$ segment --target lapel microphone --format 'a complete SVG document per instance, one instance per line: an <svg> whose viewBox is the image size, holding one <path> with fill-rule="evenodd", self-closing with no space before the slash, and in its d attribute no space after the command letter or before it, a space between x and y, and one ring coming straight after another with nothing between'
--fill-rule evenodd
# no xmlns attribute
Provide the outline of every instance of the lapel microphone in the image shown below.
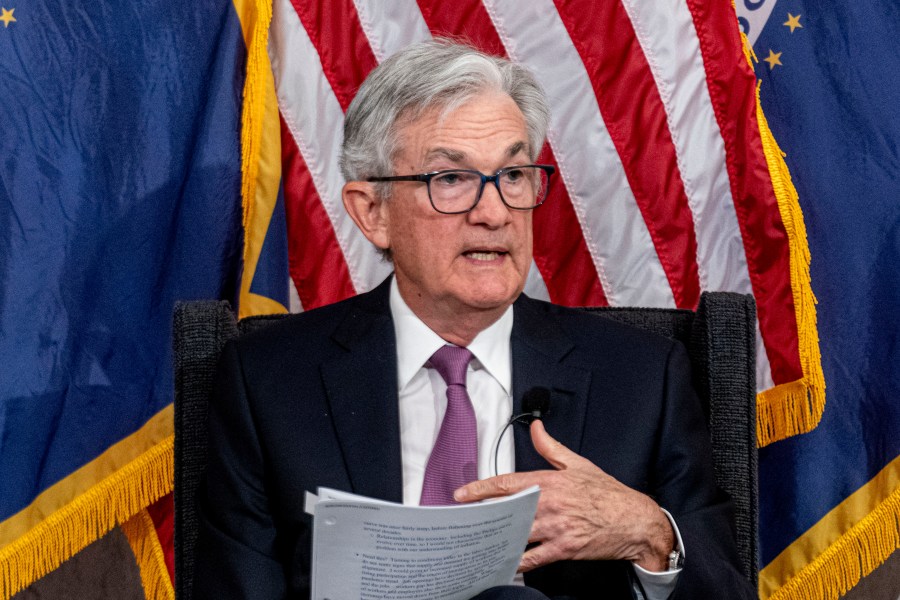
<svg viewBox="0 0 900 600"><path fill-rule="evenodd" d="M513 418L510 422L517 421L528 424L537 419L541 419L545 414L549 413L551 392L548 388L542 387L533 387L527 391L523 397L522 404L523 414Z"/></svg>
<svg viewBox="0 0 900 600"><path fill-rule="evenodd" d="M550 399L551 393L549 389L545 387L534 387L525 392L522 399L522 413L511 417L501 431L498 437L495 445L494 458L494 475L498 475L498 462L499 446L506 431L513 423L518 422L529 426L536 419L540 419L550 412Z"/></svg>

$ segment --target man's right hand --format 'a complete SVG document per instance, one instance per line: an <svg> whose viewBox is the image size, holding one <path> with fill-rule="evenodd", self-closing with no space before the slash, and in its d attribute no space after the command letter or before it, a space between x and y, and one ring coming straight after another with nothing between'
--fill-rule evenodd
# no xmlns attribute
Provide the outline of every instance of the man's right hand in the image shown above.
<svg viewBox="0 0 900 600"><path fill-rule="evenodd" d="M455 499L460 502L469 502L513 494L533 485L541 486L541 494L529 541L539 543L524 554L518 571L523 572L561 560L629 560L649 571L664 571L675 540L671 525L659 506L649 497L626 486L586 459L576 454L549 435L539 419L531 423L531 437L535 448L556 470L548 470L505 474L471 483L456 490Z"/></svg>

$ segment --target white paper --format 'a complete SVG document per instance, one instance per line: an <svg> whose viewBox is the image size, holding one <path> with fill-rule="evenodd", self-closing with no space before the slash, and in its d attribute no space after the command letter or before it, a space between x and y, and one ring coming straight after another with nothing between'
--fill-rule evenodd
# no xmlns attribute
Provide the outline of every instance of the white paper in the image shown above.
<svg viewBox="0 0 900 600"><path fill-rule="evenodd" d="M312 600L378 599L409 600L465 600L491 587L511 584L528 540L538 501L539 488L534 486L514 495L479 503L439 507L406 506L320 487L314 509L312 584Z"/></svg>

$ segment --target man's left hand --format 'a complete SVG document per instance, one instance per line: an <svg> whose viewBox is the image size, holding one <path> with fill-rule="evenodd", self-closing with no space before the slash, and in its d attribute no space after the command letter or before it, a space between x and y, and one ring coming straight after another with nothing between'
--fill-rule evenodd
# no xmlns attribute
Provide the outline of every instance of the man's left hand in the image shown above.
<svg viewBox="0 0 900 600"><path fill-rule="evenodd" d="M533 485L540 485L541 493L529 541L539 543L525 553L518 571L523 572L560 560L629 560L650 571L664 571L667 566L667 557L674 546L674 534L668 520L657 504L649 497L626 486L586 459L574 453L548 434L540 420L531 423L531 436L535 449L557 470L550 470L505 474L471 483L455 491L456 501L469 502L513 494Z"/></svg>

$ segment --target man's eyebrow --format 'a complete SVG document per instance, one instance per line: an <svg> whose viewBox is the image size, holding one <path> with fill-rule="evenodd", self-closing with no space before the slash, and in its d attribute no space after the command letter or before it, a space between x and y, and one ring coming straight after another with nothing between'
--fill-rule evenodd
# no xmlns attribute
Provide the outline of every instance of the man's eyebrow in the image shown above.
<svg viewBox="0 0 900 600"><path fill-rule="evenodd" d="M445 158L450 161L456 163L462 163L466 158L466 154L460 151L441 147L437 147L428 151L425 158L426 163L436 158Z"/></svg>
<svg viewBox="0 0 900 600"><path fill-rule="evenodd" d="M510 159L520 154L524 154L528 156L532 155L528 152L529 145L526 142L520 141L511 145L507 150L507 155Z"/></svg>
<svg viewBox="0 0 900 600"><path fill-rule="evenodd" d="M425 159L426 164L436 158L445 158L451 162L459 164L464 163L467 157L466 153L462 151L441 147L428 150ZM506 152L507 157L511 159L521 154L530 155L528 151L529 143L522 141L518 141L509 146Z"/></svg>

